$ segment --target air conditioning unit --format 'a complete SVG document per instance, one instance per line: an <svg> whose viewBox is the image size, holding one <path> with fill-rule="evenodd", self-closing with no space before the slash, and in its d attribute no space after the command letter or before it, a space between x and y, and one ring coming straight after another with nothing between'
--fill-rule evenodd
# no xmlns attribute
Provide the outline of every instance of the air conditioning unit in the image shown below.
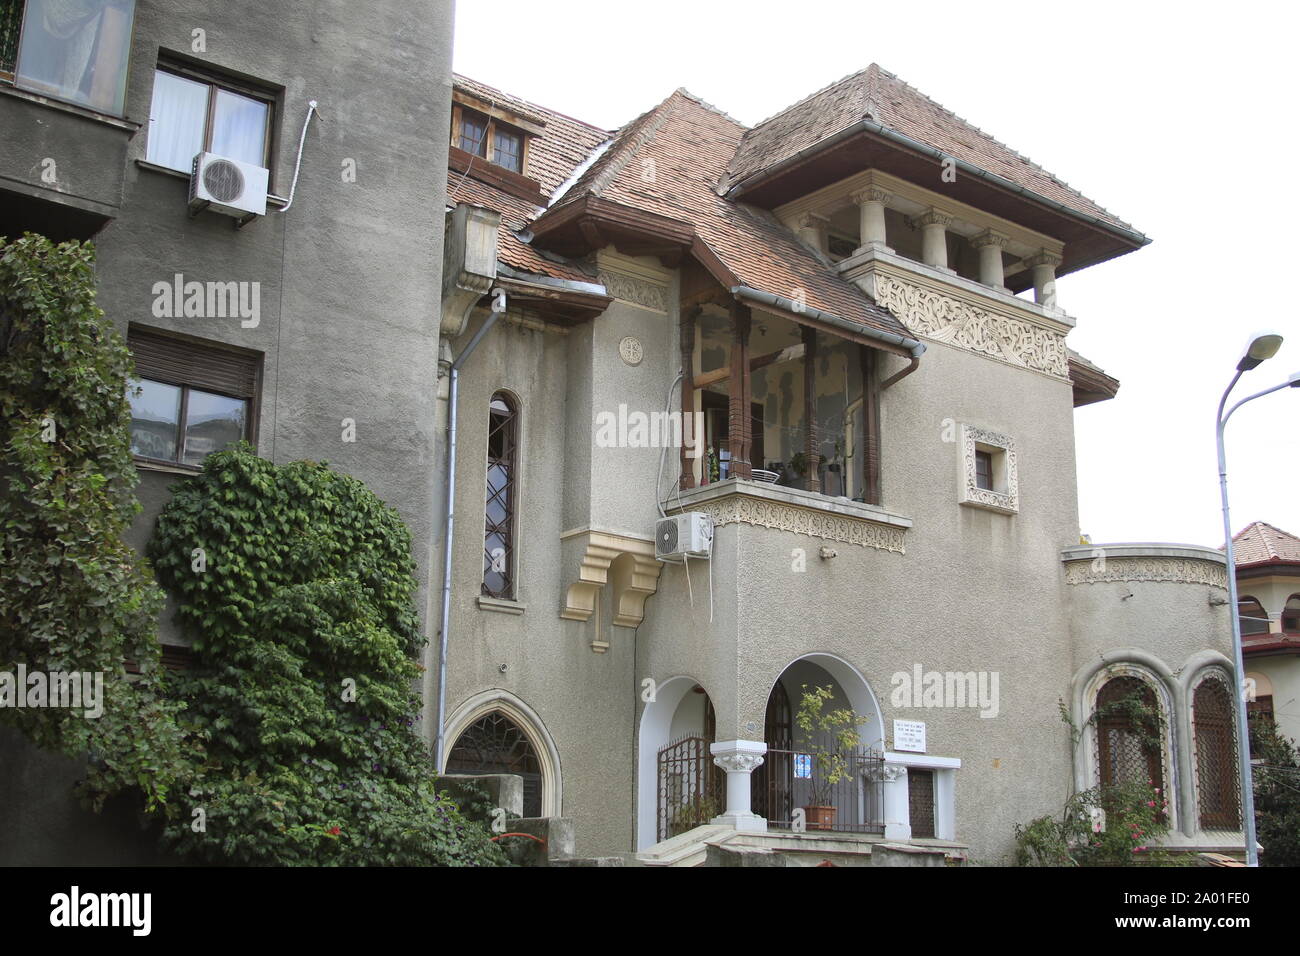
<svg viewBox="0 0 1300 956"><path fill-rule="evenodd" d="M211 153L203 152L194 157L189 196L189 206L192 214L204 209L239 218L255 215L265 215L268 184L268 169Z"/></svg>
<svg viewBox="0 0 1300 956"><path fill-rule="evenodd" d="M711 516L701 512L688 512L660 519L656 525L655 541L656 557L660 560L680 563L684 557L706 557L710 555L713 536L713 526Z"/></svg>

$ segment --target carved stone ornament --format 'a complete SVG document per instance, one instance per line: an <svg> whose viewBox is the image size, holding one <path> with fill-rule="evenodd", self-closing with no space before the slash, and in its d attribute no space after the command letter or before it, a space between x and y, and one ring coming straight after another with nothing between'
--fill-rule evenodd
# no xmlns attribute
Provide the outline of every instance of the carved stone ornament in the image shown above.
<svg viewBox="0 0 1300 956"><path fill-rule="evenodd" d="M741 494L736 494L692 505L691 510L710 514L715 526L737 523L792 532L816 538L836 541L905 554L904 529L871 521L867 519L809 509Z"/></svg>
<svg viewBox="0 0 1300 956"><path fill-rule="evenodd" d="M903 281L889 274L878 272L874 276L875 297L879 304L888 308L913 332L937 341L998 359L1019 366L1067 379L1069 369L1064 335L981 307L972 302Z"/></svg>
<svg viewBox="0 0 1300 956"><path fill-rule="evenodd" d="M963 425L961 446L963 458L963 472L962 503L973 505L1008 514L1018 513L1018 466L1014 440L1008 436L969 425ZM1003 491L980 488L977 481L976 450L980 445L1000 451Z"/></svg>
<svg viewBox="0 0 1300 956"><path fill-rule="evenodd" d="M1071 584L1084 584L1118 582L1161 582L1206 585L1227 589L1226 567L1213 561L1155 556L1147 557L1120 557L1072 561L1066 564L1066 583Z"/></svg>
<svg viewBox="0 0 1300 956"><path fill-rule="evenodd" d="M906 777L907 769L906 765L887 763L869 770L863 775L874 782L895 782Z"/></svg>
<svg viewBox="0 0 1300 956"><path fill-rule="evenodd" d="M633 303L660 312L668 313L668 290L666 286L617 272L601 270L598 277L610 295L618 299Z"/></svg>
<svg viewBox="0 0 1300 956"><path fill-rule="evenodd" d="M644 359L644 349L640 340L633 336L626 336L619 342L619 351L621 359L629 366L639 366Z"/></svg>
<svg viewBox="0 0 1300 956"><path fill-rule="evenodd" d="M764 763L764 756L756 753L744 752L733 752L714 755L713 760L716 765L729 773L750 773Z"/></svg>

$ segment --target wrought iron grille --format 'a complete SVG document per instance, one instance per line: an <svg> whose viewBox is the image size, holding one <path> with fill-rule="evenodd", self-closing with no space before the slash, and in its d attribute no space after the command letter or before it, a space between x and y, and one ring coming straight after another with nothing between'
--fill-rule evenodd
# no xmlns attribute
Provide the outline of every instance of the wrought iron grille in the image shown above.
<svg viewBox="0 0 1300 956"><path fill-rule="evenodd" d="M665 840L707 823L725 811L725 772L714 764L709 749L709 741L700 736L686 736L670 743L659 751L657 775L657 840Z"/></svg>
<svg viewBox="0 0 1300 956"><path fill-rule="evenodd" d="M1242 824L1237 779L1237 760L1231 698L1227 688L1221 680L1210 678L1202 682L1195 690L1193 708L1193 726L1195 743L1200 824L1204 829L1235 830Z"/></svg>
<svg viewBox="0 0 1300 956"><path fill-rule="evenodd" d="M912 837L933 838L935 834L934 774L932 770L908 769L909 817Z"/></svg>
<svg viewBox="0 0 1300 956"><path fill-rule="evenodd" d="M1165 793L1162 737L1163 731L1154 690L1140 678L1125 676L1113 678L1104 685L1098 695L1096 728L1100 783L1104 787L1149 781ZM1149 719L1138 719L1138 710L1153 716Z"/></svg>
<svg viewBox="0 0 1300 956"><path fill-rule="evenodd" d="M524 798L523 816L528 817L540 817L542 813L541 789L542 777L540 760L526 734L509 718L497 711L478 720L462 733L449 753L446 763L446 772L458 774L482 774L501 773L516 774L523 778Z"/></svg>
<svg viewBox="0 0 1300 956"><path fill-rule="evenodd" d="M25 0L0 0L0 73L14 74Z"/></svg>
<svg viewBox="0 0 1300 956"><path fill-rule="evenodd" d="M491 400L488 439L483 594L497 599L512 599L514 595L514 530L516 493L517 413L513 400L501 393L496 393Z"/></svg>
<svg viewBox="0 0 1300 956"><path fill-rule="evenodd" d="M850 832L883 833L883 754L873 749L857 748L845 754L847 776L830 787L829 806L834 809L833 820L819 823L811 814L805 813L806 828ZM770 829L792 829L795 808L808 808L812 800L812 774L817 772L813 755L784 747L776 747L770 742L765 759L765 792L759 813L765 813Z"/></svg>

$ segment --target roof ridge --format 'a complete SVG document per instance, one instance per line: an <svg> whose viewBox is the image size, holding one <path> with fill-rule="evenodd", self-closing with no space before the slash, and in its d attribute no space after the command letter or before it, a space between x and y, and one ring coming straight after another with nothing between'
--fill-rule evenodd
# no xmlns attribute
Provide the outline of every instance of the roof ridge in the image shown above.
<svg viewBox="0 0 1300 956"><path fill-rule="evenodd" d="M750 127L727 112L697 95L692 93L684 87L678 87L675 92L689 99L704 108L719 115L747 131Z"/></svg>
<svg viewBox="0 0 1300 956"><path fill-rule="evenodd" d="M464 80L496 93L507 99L515 101L558 117L566 119L595 131L609 134L610 130L587 122L573 116L513 94L464 74L453 72L453 86L457 80Z"/></svg>
<svg viewBox="0 0 1300 956"><path fill-rule="evenodd" d="M899 76L883 68L878 68L880 72L894 80L913 93L931 104L939 110L953 117L982 137L995 144L1033 168L1053 182L1079 197L1091 203L1115 221L1121 223L1129 229L1133 229L1132 225L1087 196L1082 192L1026 155L1003 142L974 123L937 101Z"/></svg>
<svg viewBox="0 0 1300 956"><path fill-rule="evenodd" d="M870 74L873 68L879 69L876 63L872 63L866 67L845 75L785 107L755 124L751 129L755 130L788 112L804 104L818 96L848 80L864 74Z"/></svg>
<svg viewBox="0 0 1300 956"><path fill-rule="evenodd" d="M608 161L595 172L585 190L586 194L597 196L617 177L651 137L661 129L671 112L665 109L676 94L676 90L664 100L629 123L618 135L622 136L625 131L628 138L624 144L619 144L616 136L615 145L610 148Z"/></svg>

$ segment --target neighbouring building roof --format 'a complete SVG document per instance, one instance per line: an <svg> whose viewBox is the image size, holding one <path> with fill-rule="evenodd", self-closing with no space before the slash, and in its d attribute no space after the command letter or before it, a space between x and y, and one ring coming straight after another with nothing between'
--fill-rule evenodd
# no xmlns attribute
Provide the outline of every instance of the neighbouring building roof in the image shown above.
<svg viewBox="0 0 1300 956"><path fill-rule="evenodd" d="M721 198L715 188L744 133L745 126L681 88L657 106L627 125L597 161L568 189L553 212L592 196L687 224L740 285L745 285L790 300L802 295L807 305L877 330L910 337L908 330L886 309L878 305L855 284L839 277L826 261L818 257L767 211Z"/></svg>
<svg viewBox="0 0 1300 956"><path fill-rule="evenodd" d="M1264 522L1253 522L1233 537L1235 562L1238 568L1269 564L1300 563L1300 538Z"/></svg>
<svg viewBox="0 0 1300 956"><path fill-rule="evenodd" d="M725 186L731 186L761 174L866 119L1000 177L1031 192L1130 232L1133 228L1050 173L873 63L863 71L847 76L774 115L747 131L728 165Z"/></svg>

